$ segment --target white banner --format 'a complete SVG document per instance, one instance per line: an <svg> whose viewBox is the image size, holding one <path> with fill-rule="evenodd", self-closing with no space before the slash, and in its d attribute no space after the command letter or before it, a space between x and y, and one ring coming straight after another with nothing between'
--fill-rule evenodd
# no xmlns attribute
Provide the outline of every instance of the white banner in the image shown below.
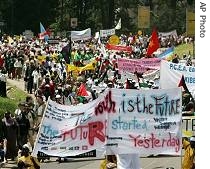
<svg viewBox="0 0 210 169"><path fill-rule="evenodd" d="M146 72L142 75L145 80L153 80L156 76L158 80L160 76L160 70L153 70L148 73L146 73Z"/></svg>
<svg viewBox="0 0 210 169"><path fill-rule="evenodd" d="M182 105L181 88L173 88L175 89L153 90L112 89L108 89L95 100L89 103L82 105L72 106L60 105L50 100L47 105L41 125L33 151L31 155L36 156L38 151L54 156L72 156L87 152L96 149L106 151L106 154L137 153L141 155L160 154L180 155L182 147L181 140L182 136L181 131Z"/></svg>
<svg viewBox="0 0 210 169"><path fill-rule="evenodd" d="M120 18L116 26L115 27L116 31L117 30L121 29L121 18Z"/></svg>
<svg viewBox="0 0 210 169"><path fill-rule="evenodd" d="M177 37L178 35L177 36L177 31L175 30L168 32L158 32L158 35L164 37L173 36Z"/></svg>
<svg viewBox="0 0 210 169"><path fill-rule="evenodd" d="M182 137L190 137L195 136L195 116L183 116L182 119Z"/></svg>
<svg viewBox="0 0 210 169"><path fill-rule="evenodd" d="M121 73L121 80L120 78L121 83L125 83L127 80L128 79L132 79L136 81L137 83L138 81L138 80L137 76L133 73L127 72L128 71L124 71L122 72Z"/></svg>
<svg viewBox="0 0 210 169"><path fill-rule="evenodd" d="M91 38L91 29L89 28L81 31L71 31L71 39L72 41L83 40L87 40Z"/></svg>
<svg viewBox="0 0 210 169"><path fill-rule="evenodd" d="M195 89L195 67L191 66L186 66L182 64L178 64L170 62L168 62L164 60L161 61L160 76L160 88L164 89L178 87L179 83L181 79L182 75L184 75L186 85L188 89L192 94L193 96Z"/></svg>
<svg viewBox="0 0 210 169"><path fill-rule="evenodd" d="M115 34L115 29L108 29L106 30L100 30L100 37L105 37L110 36Z"/></svg>

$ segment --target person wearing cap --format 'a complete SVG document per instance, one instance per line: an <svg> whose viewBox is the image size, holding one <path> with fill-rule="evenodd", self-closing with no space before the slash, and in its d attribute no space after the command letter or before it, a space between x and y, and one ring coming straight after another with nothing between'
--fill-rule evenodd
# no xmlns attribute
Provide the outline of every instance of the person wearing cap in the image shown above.
<svg viewBox="0 0 210 169"><path fill-rule="evenodd" d="M55 99L56 103L61 104L63 104L62 97L60 94L56 94Z"/></svg>
<svg viewBox="0 0 210 169"><path fill-rule="evenodd" d="M19 169L40 169L40 164L36 157L32 157L30 154L29 147L27 144L25 144L22 146L21 157L18 158L18 160L17 164Z"/></svg>
<svg viewBox="0 0 210 169"><path fill-rule="evenodd" d="M193 147L193 142L195 141L193 137L191 139L190 137L190 141L188 138L183 138L183 141L182 142L184 150L185 150L182 164L182 169L194 169L195 165L195 147Z"/></svg>
<svg viewBox="0 0 210 169"><path fill-rule="evenodd" d="M16 109L14 113L16 118L17 117L21 114L21 111L23 111L25 104L25 102L19 102L18 104L18 108Z"/></svg>

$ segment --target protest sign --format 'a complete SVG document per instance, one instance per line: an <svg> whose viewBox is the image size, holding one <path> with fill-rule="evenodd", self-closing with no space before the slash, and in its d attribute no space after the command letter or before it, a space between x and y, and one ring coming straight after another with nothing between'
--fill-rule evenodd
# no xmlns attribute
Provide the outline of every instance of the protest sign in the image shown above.
<svg viewBox="0 0 210 169"><path fill-rule="evenodd" d="M154 58L140 59L130 59L122 58L118 58L118 66L119 72L123 72L124 71L134 73L134 72L143 73L151 69L156 69L156 70L160 68L160 61L162 61L158 58Z"/></svg>
<svg viewBox="0 0 210 169"><path fill-rule="evenodd" d="M178 35L177 36L177 31L175 30L173 30L169 32L158 32L158 35L163 37L174 36L172 37L177 37Z"/></svg>
<svg viewBox="0 0 210 169"><path fill-rule="evenodd" d="M95 150L101 149L108 154L139 153L140 155L159 154L181 155L181 122L182 112L181 108L182 103L181 90L180 88L173 88L175 89L149 90L113 89L108 89L95 100L86 104L74 106L61 105L51 100L48 101L35 144L32 155L36 156L37 152L40 151L48 155L65 157L77 155Z"/></svg>
<svg viewBox="0 0 210 169"><path fill-rule="evenodd" d="M130 46L114 45L108 44L107 43L106 48L109 50L114 50L128 52L132 52L132 47Z"/></svg>
<svg viewBox="0 0 210 169"><path fill-rule="evenodd" d="M195 136L195 116L183 116L182 119L182 137L190 137Z"/></svg>
<svg viewBox="0 0 210 169"><path fill-rule="evenodd" d="M159 79L160 75L160 70L153 70L149 72L147 72L142 75L145 80L154 80L155 78Z"/></svg>
<svg viewBox="0 0 210 169"><path fill-rule="evenodd" d="M115 34L115 29L107 29L105 30L100 30L100 37L105 37L110 36Z"/></svg>
<svg viewBox="0 0 210 169"><path fill-rule="evenodd" d="M71 31L71 40L74 41L83 40L87 40L91 38L91 29L89 28L81 31Z"/></svg>
<svg viewBox="0 0 210 169"><path fill-rule="evenodd" d="M122 72L121 73L121 79L119 80L122 84L123 83L127 81L127 79L132 79L137 82L138 82L138 78L137 78L136 74L124 71Z"/></svg>
<svg viewBox="0 0 210 169"><path fill-rule="evenodd" d="M189 91L193 94L193 93L195 89L195 67L191 66L186 66L182 64L178 64L170 62L168 62L164 60L161 61L160 78L160 88L164 89L169 88L173 88L178 86L181 79L182 75L184 76L186 85Z"/></svg>

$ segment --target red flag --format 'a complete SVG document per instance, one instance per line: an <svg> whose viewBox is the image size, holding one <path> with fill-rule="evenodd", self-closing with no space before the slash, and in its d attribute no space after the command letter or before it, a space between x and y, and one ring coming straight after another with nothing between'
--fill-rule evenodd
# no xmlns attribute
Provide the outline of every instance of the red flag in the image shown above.
<svg viewBox="0 0 210 169"><path fill-rule="evenodd" d="M130 87L128 79L127 78L126 83L125 89L129 89Z"/></svg>
<svg viewBox="0 0 210 169"><path fill-rule="evenodd" d="M185 81L183 74L179 83L178 86L179 87L183 87L184 91L189 94L190 94L191 100L192 98L193 103L195 103L195 101L193 97L188 89L186 84Z"/></svg>
<svg viewBox="0 0 210 169"><path fill-rule="evenodd" d="M183 87L183 88L186 92L190 92L189 91L186 85L185 80L183 74L181 78L181 79L178 85L178 87Z"/></svg>
<svg viewBox="0 0 210 169"><path fill-rule="evenodd" d="M79 96L89 96L86 89L85 85L82 83L79 88L77 94Z"/></svg>
<svg viewBox="0 0 210 169"><path fill-rule="evenodd" d="M150 39L149 45L147 51L147 56L151 56L153 53L154 52L160 47L159 42L159 41L156 29L153 29L152 35Z"/></svg>

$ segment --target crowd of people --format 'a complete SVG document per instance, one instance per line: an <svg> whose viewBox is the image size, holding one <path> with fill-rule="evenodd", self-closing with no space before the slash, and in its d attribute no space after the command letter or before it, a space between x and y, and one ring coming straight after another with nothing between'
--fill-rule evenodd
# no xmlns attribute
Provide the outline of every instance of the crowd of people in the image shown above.
<svg viewBox="0 0 210 169"><path fill-rule="evenodd" d="M121 35L119 44L123 45L132 46L132 52L114 51L103 50L103 44L108 43L108 38L97 39L93 38L87 41L71 42L67 39L60 39L59 44L50 44L44 41L38 39L28 40L23 37L12 37L13 41L9 43L7 36L2 36L0 43L0 71L8 76L7 78L18 80L24 79L25 85L25 91L29 94L33 94L34 98L30 95L26 97L25 101L19 103L15 112L6 112L1 122L3 127L1 139L1 149L0 153L3 161L10 159L14 160L18 155L18 150L22 149L24 153L30 151L30 146L33 148L36 135L38 131L48 98L53 100L60 104L69 105L85 104L95 99L107 88L118 88L141 89L141 83L145 83L148 89L152 88L154 89L158 87L154 80L147 81L143 79L143 74L136 73L138 81L131 79L124 81L121 80L121 76L118 71L117 58L147 58L146 51L149 41L149 37L147 36L128 34L130 35ZM168 37L159 37L160 43L162 47L169 47L183 43L192 43L193 39L188 37L180 36L175 37L170 36ZM194 65L191 54L189 53L182 56L175 55L172 62L176 63L180 61L187 65ZM185 93L187 100L183 104L194 114L194 104L188 94ZM80 71L75 71L69 68L69 64L78 67L83 67L88 64L91 64L91 69L87 69ZM67 56L65 50L71 51ZM4 156L2 155L4 150L6 152ZM46 156L42 159L50 158ZM26 144L31 145L27 148ZM59 162L62 159L58 158ZM157 57L155 55L150 57Z"/></svg>

